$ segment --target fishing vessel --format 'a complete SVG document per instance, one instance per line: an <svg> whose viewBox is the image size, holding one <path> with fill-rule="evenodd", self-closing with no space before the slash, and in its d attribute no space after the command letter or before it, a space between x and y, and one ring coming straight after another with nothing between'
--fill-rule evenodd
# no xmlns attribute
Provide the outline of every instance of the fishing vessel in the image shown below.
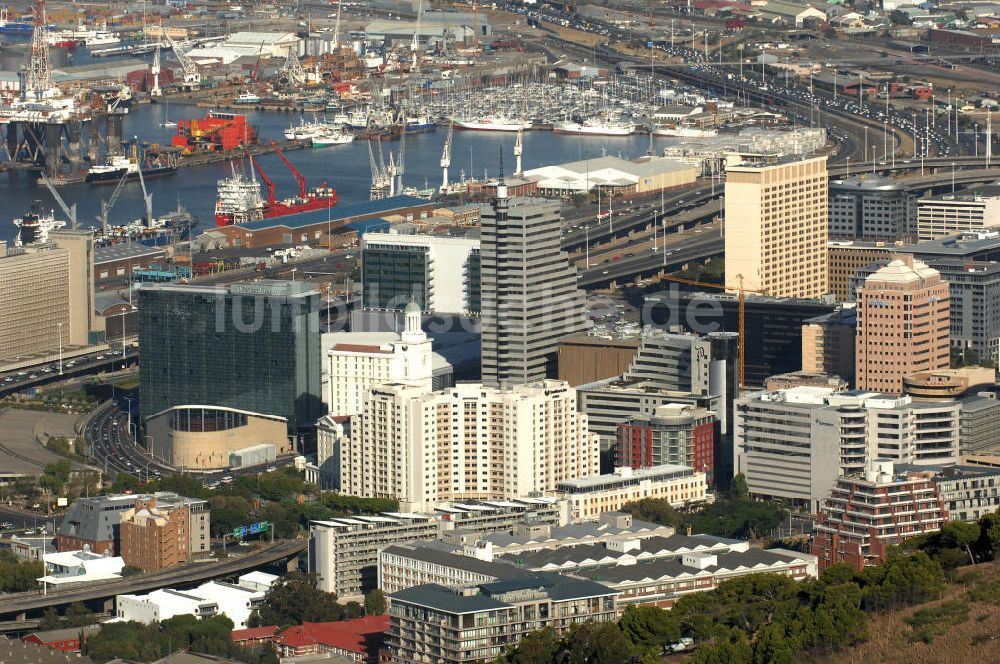
<svg viewBox="0 0 1000 664"><path fill-rule="evenodd" d="M595 135L600 136L627 136L635 133L635 125L621 121L589 119L582 122L568 121L556 122L553 126L553 132L560 134Z"/></svg>
<svg viewBox="0 0 1000 664"><path fill-rule="evenodd" d="M353 133L341 128L330 127L313 135L310 140L313 147L324 147L334 145L340 145L349 143L353 141L355 137Z"/></svg>
<svg viewBox="0 0 1000 664"><path fill-rule="evenodd" d="M263 199L256 177L247 178L233 166L232 177L221 179L218 183L218 195L215 211L216 225L223 226L297 214L332 207L338 203L338 196L334 188L328 186L325 182L319 187L307 188L305 177L298 171L272 141L271 145L294 177L298 185L298 195L280 200L276 199L276 187L273 181L248 152L247 156L253 168L260 176L267 188L267 199Z"/></svg>
<svg viewBox="0 0 1000 664"><path fill-rule="evenodd" d="M32 203L30 210L21 217L13 219L12 223L19 229L14 242L15 246L20 247L27 245L46 242L50 231L60 229L66 226L66 222L55 218L51 210L46 213L41 202L37 200Z"/></svg>
<svg viewBox="0 0 1000 664"><path fill-rule="evenodd" d="M420 114L418 116L406 119L405 131L409 134L419 133L432 131L436 129L436 123L429 118L427 114Z"/></svg>
<svg viewBox="0 0 1000 664"><path fill-rule="evenodd" d="M97 30L85 26L81 24L77 28L69 30L61 30L49 32L46 37L47 41L49 45L56 45L60 42L72 41L76 43L84 43L88 48L90 47L120 43L120 39L118 34L105 29Z"/></svg>
<svg viewBox="0 0 1000 664"><path fill-rule="evenodd" d="M235 103L244 104L257 104L261 102L261 97L258 95L246 89L235 98Z"/></svg>
<svg viewBox="0 0 1000 664"><path fill-rule="evenodd" d="M123 243L127 241L150 246L166 246L191 239L192 231L199 223L199 219L186 210L179 203L176 210L154 218L148 222L144 219L137 219L123 225L109 225L107 229L95 229L95 244L100 247Z"/></svg>
<svg viewBox="0 0 1000 664"><path fill-rule="evenodd" d="M531 122L518 121L511 118L495 117L480 117L478 118L455 118L454 125L457 128L469 130L496 131L515 132L521 130L531 129Z"/></svg>
<svg viewBox="0 0 1000 664"><path fill-rule="evenodd" d="M139 178L140 164L139 160L123 155L111 155L106 159L105 163L93 166L88 170L85 182L93 184L114 184L124 176L130 180ZM142 165L142 175L146 179L174 174L176 170L175 166L152 163Z"/></svg>
<svg viewBox="0 0 1000 664"><path fill-rule="evenodd" d="M652 130L652 134L656 136L667 137L700 138L713 137L717 135L718 131L714 129L704 129L682 126L674 127L658 127Z"/></svg>

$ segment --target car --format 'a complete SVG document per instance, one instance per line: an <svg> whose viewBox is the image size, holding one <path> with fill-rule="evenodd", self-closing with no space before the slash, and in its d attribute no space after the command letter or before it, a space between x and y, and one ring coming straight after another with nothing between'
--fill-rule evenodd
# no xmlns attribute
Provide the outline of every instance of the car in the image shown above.
<svg viewBox="0 0 1000 664"><path fill-rule="evenodd" d="M104 359L104 355L97 355L95 359L96 360L102 360Z"/></svg>
<svg viewBox="0 0 1000 664"><path fill-rule="evenodd" d="M604 275L608 275L610 271L606 269L601 273Z"/></svg>
<svg viewBox="0 0 1000 664"><path fill-rule="evenodd" d="M267 467L265 472L274 472L278 469L277 468L273 466L268 466L270 467Z"/></svg>
<svg viewBox="0 0 1000 664"><path fill-rule="evenodd" d="M39 375L35 374L30 374L28 377L28 379L37 379Z"/></svg>

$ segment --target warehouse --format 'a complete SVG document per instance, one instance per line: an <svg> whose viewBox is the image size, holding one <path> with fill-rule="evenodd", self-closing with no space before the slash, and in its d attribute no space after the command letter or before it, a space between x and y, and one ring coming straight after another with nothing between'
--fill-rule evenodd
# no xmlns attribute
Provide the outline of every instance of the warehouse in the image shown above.
<svg viewBox="0 0 1000 664"><path fill-rule="evenodd" d="M660 157L644 157L634 160L628 160L618 157L606 156L598 158L542 167L525 171L525 178L537 181L539 191L542 195L553 196L569 195L587 192L599 187L601 192L612 192L618 194L646 194L672 190L693 185L698 175L698 167L678 160Z"/></svg>
<svg viewBox="0 0 1000 664"><path fill-rule="evenodd" d="M317 242L330 231L336 232L355 222L377 219L392 215L397 215L408 221L427 218L436 207L434 203L412 196L397 196L384 199L337 206L329 210L322 209L242 224L219 227L212 230L213 234L224 236L226 247L263 248L291 244L305 244Z"/></svg>
<svg viewBox="0 0 1000 664"><path fill-rule="evenodd" d="M292 32L238 32L231 35L221 42L204 44L189 51L185 54L199 64L219 63L227 65L243 57L250 58L255 61L259 57L285 59L290 48L296 48L296 54L300 54L300 39Z"/></svg>

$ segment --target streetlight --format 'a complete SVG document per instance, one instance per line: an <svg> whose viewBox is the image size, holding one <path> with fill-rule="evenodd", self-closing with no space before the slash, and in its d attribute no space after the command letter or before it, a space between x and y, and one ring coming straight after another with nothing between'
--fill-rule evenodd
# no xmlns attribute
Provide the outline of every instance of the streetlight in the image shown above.
<svg viewBox="0 0 1000 664"><path fill-rule="evenodd" d="M955 162L951 162L951 190L954 195L955 192Z"/></svg>
<svg viewBox="0 0 1000 664"><path fill-rule="evenodd" d="M846 161L846 177L849 178L850 176L850 156L847 156Z"/></svg>
<svg viewBox="0 0 1000 664"><path fill-rule="evenodd" d="M59 368L58 372L60 376L63 375L63 358L62 337L62 333L63 323L59 322L57 325L58 329L59 339Z"/></svg>

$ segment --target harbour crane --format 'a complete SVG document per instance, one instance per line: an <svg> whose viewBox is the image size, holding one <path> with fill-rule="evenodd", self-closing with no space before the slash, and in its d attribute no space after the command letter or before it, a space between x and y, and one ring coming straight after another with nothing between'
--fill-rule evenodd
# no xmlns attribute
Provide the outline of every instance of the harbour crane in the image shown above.
<svg viewBox="0 0 1000 664"><path fill-rule="evenodd" d="M411 48L411 72L418 72L420 59L418 55L419 47L419 34L421 26L421 22L423 5L423 0L419 1L417 11L417 18Z"/></svg>
<svg viewBox="0 0 1000 664"><path fill-rule="evenodd" d="M523 118L517 130L516 139L513 150L515 158L516 166L514 173L515 176L520 176L522 172L523 134Z"/></svg>
<svg viewBox="0 0 1000 664"><path fill-rule="evenodd" d="M198 70L197 65L180 49L175 41L170 36L169 32L164 31L163 35L167 40L171 48L183 71L183 88L190 90L199 88L201 84L201 74Z"/></svg>
<svg viewBox="0 0 1000 664"><path fill-rule="evenodd" d="M333 50L339 49L339 32L340 28L341 14L342 0L338 0L337 5L337 12L334 30L333 45L332 44Z"/></svg>
<svg viewBox="0 0 1000 664"><path fill-rule="evenodd" d="M76 203L69 207L56 189L54 185L44 172L39 173L42 180L60 207L66 215L70 223L70 228L75 229L78 227L76 209Z"/></svg>
<svg viewBox="0 0 1000 664"><path fill-rule="evenodd" d="M101 212L96 218L101 224L102 231L106 237L109 221L109 213L116 203L128 179L128 173L124 173L119 180L109 199L101 201Z"/></svg>
<svg viewBox="0 0 1000 664"><path fill-rule="evenodd" d="M740 274L736 276L736 286L687 279L663 274L659 279L667 281L705 288L710 288L736 292L738 300L738 339L739 347L738 351L739 367L739 390L743 390L745 386L745 341L746 337L745 318L745 301L746 293L766 294L765 290L744 287L744 276Z"/></svg>
<svg viewBox="0 0 1000 664"><path fill-rule="evenodd" d="M152 80L152 86L149 92L150 97L158 97L162 96L162 91L159 82L159 78L161 71L161 52L160 45L158 42L155 47L151 68Z"/></svg>
<svg viewBox="0 0 1000 664"><path fill-rule="evenodd" d="M384 163L382 159L381 146L380 144L379 162L376 161L371 141L369 139L368 144L371 177L370 200L379 200L385 197L387 185Z"/></svg>
<svg viewBox="0 0 1000 664"><path fill-rule="evenodd" d="M298 57L296 46L292 45L287 49L287 53L285 61L279 73L279 77L282 82L289 87L295 87L302 86L306 81L306 73Z"/></svg>
<svg viewBox="0 0 1000 664"><path fill-rule="evenodd" d="M400 147L398 161L395 172L397 178L397 182L394 188L394 194L401 194L403 190L403 176L405 172L406 137L407 133L408 119L404 110L402 117L401 124Z"/></svg>
<svg viewBox="0 0 1000 664"><path fill-rule="evenodd" d="M143 171L143 160L139 160L138 167L138 172L143 198L145 213L145 226L148 228L153 226L152 194L147 191Z"/></svg>
<svg viewBox="0 0 1000 664"><path fill-rule="evenodd" d="M451 151L454 128L454 120L452 119L449 125L448 133L444 145L440 162L443 174L443 179L440 193L447 194L449 183L448 173L451 161Z"/></svg>

